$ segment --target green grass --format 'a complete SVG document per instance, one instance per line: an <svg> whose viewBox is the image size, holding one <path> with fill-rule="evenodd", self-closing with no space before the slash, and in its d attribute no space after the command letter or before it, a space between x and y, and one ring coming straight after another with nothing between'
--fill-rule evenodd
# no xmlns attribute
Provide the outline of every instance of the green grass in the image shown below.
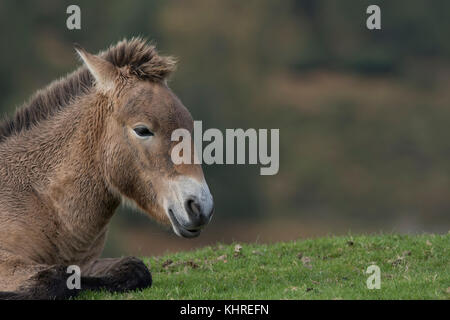
<svg viewBox="0 0 450 320"><path fill-rule="evenodd" d="M153 286L146 290L121 294L113 294L102 292L85 292L78 299L450 299L450 234L446 235L424 235L416 236L394 235L357 236L330 237L272 244L248 244L218 245L194 251L171 254L161 257L143 258L153 274ZM368 266L374 264L381 268L381 289L368 290L366 283L368 276L365 272Z"/></svg>

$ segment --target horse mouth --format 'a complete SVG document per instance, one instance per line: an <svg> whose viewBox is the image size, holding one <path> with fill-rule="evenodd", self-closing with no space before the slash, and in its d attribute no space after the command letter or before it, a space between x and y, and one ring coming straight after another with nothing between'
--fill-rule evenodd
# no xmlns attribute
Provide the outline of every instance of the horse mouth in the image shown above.
<svg viewBox="0 0 450 320"><path fill-rule="evenodd" d="M171 224L174 231L177 235L186 238L194 238L199 236L201 232L201 228L193 229L189 229L185 227L180 224L172 210L173 209L169 209L168 211Z"/></svg>

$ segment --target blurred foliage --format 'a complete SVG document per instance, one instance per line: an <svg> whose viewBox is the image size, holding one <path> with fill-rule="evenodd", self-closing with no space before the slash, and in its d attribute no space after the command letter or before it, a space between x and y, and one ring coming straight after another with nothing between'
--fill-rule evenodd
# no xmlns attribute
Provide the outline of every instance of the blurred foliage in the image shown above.
<svg viewBox="0 0 450 320"><path fill-rule="evenodd" d="M76 41L92 52L101 50L123 38L140 35L156 41L161 52L179 56L179 69L170 81L172 87L197 120L203 120L203 128L280 128L280 171L277 176L259 177L259 166L204 166L205 173L216 200L217 219L222 221L235 218L289 215L299 217L338 217L366 221L385 221L386 226L404 217L421 225L449 225L450 195L450 144L447 135L450 119L450 41L450 2L445 0L385 1L286 0L214 1L201 0L183 1L55 1L0 1L1 60L0 65L0 110L10 113L37 89L80 65L71 45ZM376 3L382 7L382 31L368 31L365 26L367 5ZM82 29L71 31L66 28L66 7L78 3L82 12Z"/></svg>

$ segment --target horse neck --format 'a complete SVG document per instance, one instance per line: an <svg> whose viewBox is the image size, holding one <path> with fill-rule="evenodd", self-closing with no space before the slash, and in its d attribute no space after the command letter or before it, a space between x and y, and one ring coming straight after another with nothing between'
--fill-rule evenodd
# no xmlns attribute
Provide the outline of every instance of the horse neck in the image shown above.
<svg viewBox="0 0 450 320"><path fill-rule="evenodd" d="M31 192L36 193L43 204L59 217L61 222L71 231L82 230L94 236L105 228L120 201L108 188L103 177L99 148L101 144L101 135L108 110L106 105L107 101L93 93L79 99L74 105L68 106L62 111L39 126L13 140L16 144L11 145L9 149L18 150L12 156L22 158L21 165L16 167L17 173L22 181L24 176L29 180L25 182Z"/></svg>

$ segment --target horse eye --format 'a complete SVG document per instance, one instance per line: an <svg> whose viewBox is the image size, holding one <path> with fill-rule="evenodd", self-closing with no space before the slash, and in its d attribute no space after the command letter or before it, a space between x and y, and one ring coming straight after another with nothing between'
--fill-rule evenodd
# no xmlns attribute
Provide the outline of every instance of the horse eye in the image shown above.
<svg viewBox="0 0 450 320"><path fill-rule="evenodd" d="M139 126L133 129L136 134L140 137L149 137L154 135L147 127L143 126Z"/></svg>

